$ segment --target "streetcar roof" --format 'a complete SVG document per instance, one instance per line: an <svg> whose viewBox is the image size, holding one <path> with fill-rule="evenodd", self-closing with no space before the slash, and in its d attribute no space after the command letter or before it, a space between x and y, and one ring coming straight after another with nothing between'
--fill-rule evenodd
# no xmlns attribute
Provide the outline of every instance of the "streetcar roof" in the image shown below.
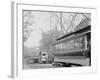
<svg viewBox="0 0 100 80"><path fill-rule="evenodd" d="M84 36L86 35L84 34L91 33L90 29L91 25L90 25L88 26L87 26L83 28L76 30L73 32L68 33L61 37L56 39L56 41L53 45L63 42L67 40L68 41L72 39L73 39Z"/></svg>

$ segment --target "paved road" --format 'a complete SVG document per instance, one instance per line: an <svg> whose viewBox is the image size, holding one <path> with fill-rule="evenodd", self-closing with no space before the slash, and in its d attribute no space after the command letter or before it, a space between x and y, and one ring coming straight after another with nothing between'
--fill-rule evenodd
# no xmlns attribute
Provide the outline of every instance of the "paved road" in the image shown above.
<svg viewBox="0 0 100 80"><path fill-rule="evenodd" d="M24 69L34 69L47 68L55 68L51 65L53 64L25 64L24 67Z"/></svg>
<svg viewBox="0 0 100 80"><path fill-rule="evenodd" d="M84 59L56 59L56 61L60 62L58 61L62 62L66 62L69 63L67 62L72 63L76 63L81 64L85 66L88 66L89 64L89 59L88 58L86 59L82 58ZM53 64L24 64L24 69L35 69L48 68L55 68L55 67L51 65Z"/></svg>

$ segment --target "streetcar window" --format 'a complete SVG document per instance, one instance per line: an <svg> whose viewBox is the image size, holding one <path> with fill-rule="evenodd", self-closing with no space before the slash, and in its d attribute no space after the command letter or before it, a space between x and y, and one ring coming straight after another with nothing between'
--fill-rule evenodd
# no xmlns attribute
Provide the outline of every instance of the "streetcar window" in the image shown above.
<svg viewBox="0 0 100 80"><path fill-rule="evenodd" d="M46 54L43 54L44 57Z"/></svg>

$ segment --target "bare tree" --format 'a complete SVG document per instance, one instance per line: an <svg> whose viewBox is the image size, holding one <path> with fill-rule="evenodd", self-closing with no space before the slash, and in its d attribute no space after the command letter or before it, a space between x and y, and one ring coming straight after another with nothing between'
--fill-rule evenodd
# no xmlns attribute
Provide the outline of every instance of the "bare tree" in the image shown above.
<svg viewBox="0 0 100 80"><path fill-rule="evenodd" d="M29 26L32 26L34 23L34 15L30 12L32 11L23 11L23 32L24 36L23 34L23 40L26 41L30 35L30 34L32 31L31 27Z"/></svg>

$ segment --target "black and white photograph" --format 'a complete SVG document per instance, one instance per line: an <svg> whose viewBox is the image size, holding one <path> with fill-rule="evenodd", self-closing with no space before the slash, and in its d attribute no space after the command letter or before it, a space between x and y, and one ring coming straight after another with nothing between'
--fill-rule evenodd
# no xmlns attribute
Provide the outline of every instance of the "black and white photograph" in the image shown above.
<svg viewBox="0 0 100 80"><path fill-rule="evenodd" d="M91 66L91 13L73 12L54 11L38 10L31 10L23 9L22 12L22 38L23 54L22 52L23 69L27 70L32 69L36 69L53 68L61 68L78 67L82 67Z"/></svg>

